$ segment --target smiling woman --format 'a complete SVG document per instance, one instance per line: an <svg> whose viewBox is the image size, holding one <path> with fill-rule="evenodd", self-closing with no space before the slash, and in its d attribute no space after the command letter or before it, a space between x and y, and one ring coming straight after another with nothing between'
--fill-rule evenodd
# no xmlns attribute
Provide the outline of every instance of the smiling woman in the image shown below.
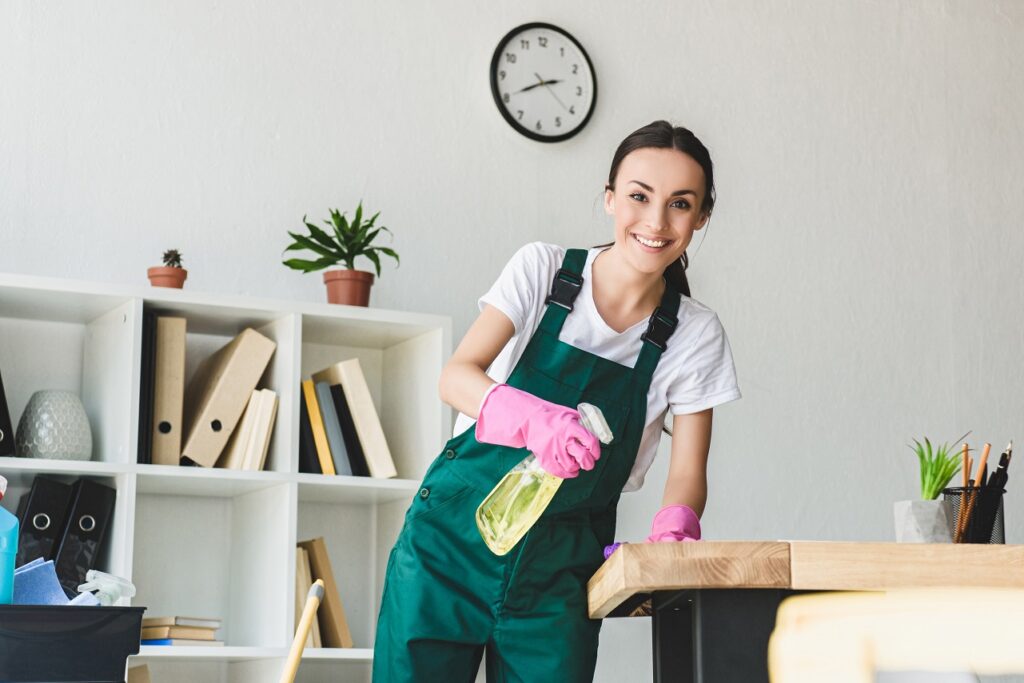
<svg viewBox="0 0 1024 683"><path fill-rule="evenodd" d="M715 312L690 297L685 277L685 251L694 232L705 226L714 203L711 157L690 131L658 121L629 135L615 152L605 194L605 208L613 218L615 241L601 248L571 249L539 242L525 245L514 255L490 290L477 300L481 312L441 373L440 398L460 411L454 433L428 471L389 560L375 639L374 681L472 681L486 650L488 681L591 681L594 672L600 623L588 618L586 581L599 568L614 537L617 503L622 492L640 489L655 456L667 413L673 413L672 449L662 508L653 520L649 542L698 540L707 487L706 472L713 407L740 397L728 341ZM495 555L482 540L473 520L478 507L499 480L530 452L547 473L565 479L534 526L506 554ZM614 438L604 445L581 426L577 404L590 403L608 417Z"/></svg>

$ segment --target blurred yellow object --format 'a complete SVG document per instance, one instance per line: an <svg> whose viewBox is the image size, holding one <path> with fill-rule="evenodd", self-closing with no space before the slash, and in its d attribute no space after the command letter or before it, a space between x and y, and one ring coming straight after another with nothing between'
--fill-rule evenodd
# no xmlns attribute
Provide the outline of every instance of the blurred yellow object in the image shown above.
<svg viewBox="0 0 1024 683"><path fill-rule="evenodd" d="M1024 651L1019 642L1024 629L1024 589L951 588L868 592L827 593L795 596L781 603L768 649L769 671L771 683L874 683L876 671L974 672L993 676L1024 672Z"/></svg>

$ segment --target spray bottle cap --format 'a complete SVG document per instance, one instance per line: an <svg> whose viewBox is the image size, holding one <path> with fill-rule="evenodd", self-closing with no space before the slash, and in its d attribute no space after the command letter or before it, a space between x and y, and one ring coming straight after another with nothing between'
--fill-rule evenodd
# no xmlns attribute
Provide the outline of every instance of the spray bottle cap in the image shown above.
<svg viewBox="0 0 1024 683"><path fill-rule="evenodd" d="M577 407L580 417L581 424L589 431L596 436L601 443L606 445L612 442L613 436L609 426L606 421L601 410L597 406L587 403L580 403Z"/></svg>
<svg viewBox="0 0 1024 683"><path fill-rule="evenodd" d="M112 605L123 597L128 598L133 597L136 593L135 585L126 579L96 570L88 570L86 576L86 582L78 586L78 592L97 591L96 596L101 605L108 606Z"/></svg>

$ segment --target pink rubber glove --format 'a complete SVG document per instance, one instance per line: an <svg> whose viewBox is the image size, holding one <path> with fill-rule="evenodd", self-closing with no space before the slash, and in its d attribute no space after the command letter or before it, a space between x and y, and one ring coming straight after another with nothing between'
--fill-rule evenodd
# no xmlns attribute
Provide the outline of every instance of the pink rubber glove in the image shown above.
<svg viewBox="0 0 1024 683"><path fill-rule="evenodd" d="M646 540L650 542L675 541L695 541L701 539L701 532L699 519L694 511L686 505L670 505L662 508L655 516L652 523L651 534Z"/></svg>
<svg viewBox="0 0 1024 683"><path fill-rule="evenodd" d="M651 535L647 537L646 542L667 542L696 541L701 539L701 533L699 519L692 509L684 505L671 505L664 507L656 514L652 523ZM606 561L622 543L616 542L604 548L604 557Z"/></svg>
<svg viewBox="0 0 1024 683"><path fill-rule="evenodd" d="M476 439L481 442L527 449L534 454L542 468L549 473L563 479L577 476L580 470L591 470L600 456L600 441L579 423L579 414L576 410L543 400L529 393L504 384L498 384L490 389L482 402L475 428Z"/></svg>

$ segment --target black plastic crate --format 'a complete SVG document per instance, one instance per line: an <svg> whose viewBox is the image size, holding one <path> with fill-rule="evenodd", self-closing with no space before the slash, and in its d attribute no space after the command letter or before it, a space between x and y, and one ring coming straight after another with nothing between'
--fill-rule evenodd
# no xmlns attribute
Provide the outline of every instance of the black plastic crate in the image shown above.
<svg viewBox="0 0 1024 683"><path fill-rule="evenodd" d="M128 656L139 653L143 607L54 606L50 605L0 605L0 682L9 683L124 683Z"/></svg>

